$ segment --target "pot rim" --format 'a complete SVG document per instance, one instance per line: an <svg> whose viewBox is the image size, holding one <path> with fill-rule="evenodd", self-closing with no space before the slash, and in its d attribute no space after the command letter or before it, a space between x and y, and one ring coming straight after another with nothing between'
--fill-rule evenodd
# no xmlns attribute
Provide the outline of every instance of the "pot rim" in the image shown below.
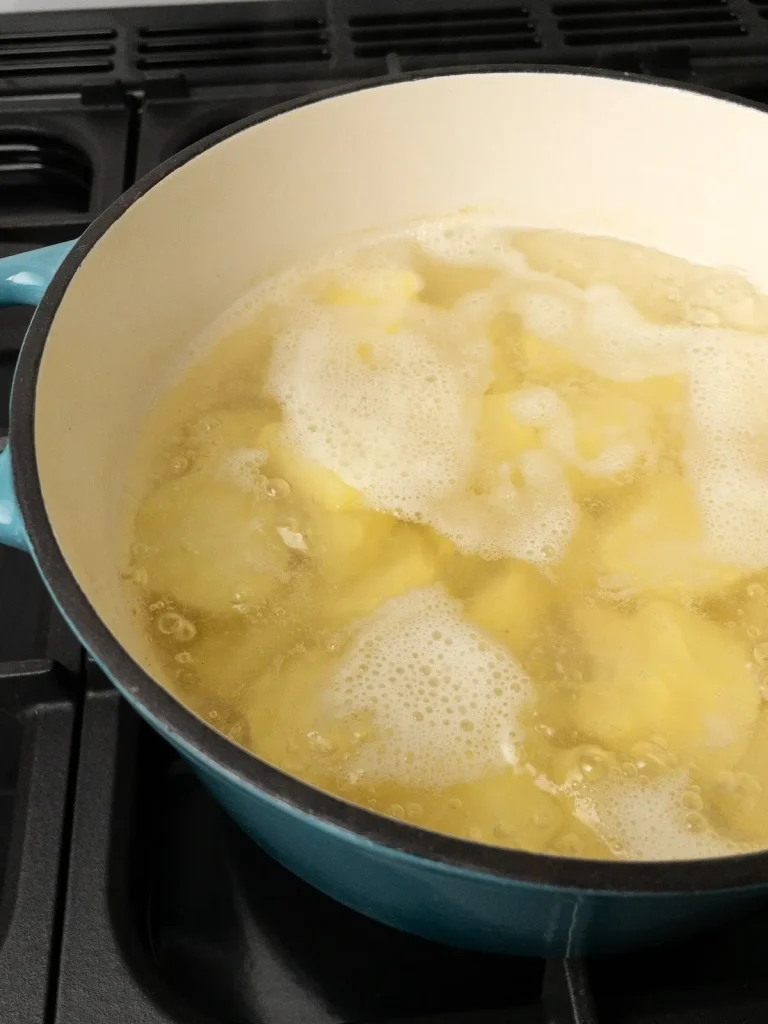
<svg viewBox="0 0 768 1024"><path fill-rule="evenodd" d="M78 267L99 239L137 200L168 175L218 143L267 120L312 103L363 90L431 78L490 73L590 76L694 93L735 105L749 107L768 113L767 106L703 87L630 73L578 67L517 64L435 69L347 83L275 105L203 138L156 167L126 191L88 227L59 268L34 315L18 358L11 400L11 457L15 490L35 560L55 600L83 644L113 680L162 727L162 734L188 748L203 762L209 762L247 789L252 789L323 826L338 829L402 855L432 861L449 869L493 876L500 880L599 893L667 894L718 891L757 886L768 879L768 850L714 859L679 861L601 861L557 856L489 846L436 832L388 817L325 792L286 773L235 744L186 708L130 656L108 629L77 582L58 545L42 496L34 440L36 389L39 368L48 333L65 292Z"/></svg>

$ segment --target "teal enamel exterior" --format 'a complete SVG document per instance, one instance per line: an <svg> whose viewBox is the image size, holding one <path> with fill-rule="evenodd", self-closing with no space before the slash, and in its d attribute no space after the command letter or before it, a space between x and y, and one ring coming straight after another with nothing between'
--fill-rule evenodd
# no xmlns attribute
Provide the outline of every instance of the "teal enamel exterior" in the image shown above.
<svg viewBox="0 0 768 1024"><path fill-rule="evenodd" d="M50 281L63 260L75 244L74 240L0 259L0 306L17 305L25 305L36 306L40 301Z"/></svg>
<svg viewBox="0 0 768 1024"><path fill-rule="evenodd" d="M154 713L136 695L128 682L101 662L106 674L134 708L184 756L213 795L246 833L294 873L338 901L380 921L433 940L487 951L528 955L570 955L614 951L682 936L734 915L762 899L768 902L768 871L755 872L742 888L729 887L656 892L636 891L630 882L612 887L600 882L600 865L595 865L595 887L548 884L450 862L433 853L429 833L422 833L424 852L421 856L337 823L314 811L308 798L306 807L271 794L228 767ZM25 256L0 261L0 303L36 303L72 242ZM10 453L8 448L0 454L0 542L32 550L14 498ZM75 626L57 592L57 581L42 573L51 596L85 647L89 646L87 636Z"/></svg>
<svg viewBox="0 0 768 1024"><path fill-rule="evenodd" d="M16 502L11 471L10 448L6 446L4 450L0 451L0 543L23 550L29 550L29 543L20 513Z"/></svg>
<svg viewBox="0 0 768 1024"><path fill-rule="evenodd" d="M0 306L17 305L36 306L40 301L50 281L63 260L73 247L74 240L44 248L0 259ZM0 543L24 550L29 550L28 538L15 499L11 469L10 450L7 446L0 454Z"/></svg>

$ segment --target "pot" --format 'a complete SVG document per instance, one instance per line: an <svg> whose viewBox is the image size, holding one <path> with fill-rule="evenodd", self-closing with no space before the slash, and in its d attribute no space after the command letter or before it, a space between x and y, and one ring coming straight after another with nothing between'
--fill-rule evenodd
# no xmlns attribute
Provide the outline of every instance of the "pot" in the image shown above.
<svg viewBox="0 0 768 1024"><path fill-rule="evenodd" d="M224 738L185 708L152 677L156 666L129 610L118 576L119 520L131 496L126 467L155 381L160 380L177 347L244 293L256 277L324 249L339 236L477 206L502 210L513 224L621 237L705 264L740 266L763 288L768 288L768 253L761 225L768 224L768 115L758 107L701 91L617 74L527 68L410 77L384 84L371 83L273 109L204 139L146 176L74 242L0 261L0 303L39 303L19 358L12 397L10 445L0 456L0 538L29 550L64 618L131 705L178 749L241 828L290 870L345 904L382 921L432 939L485 950L527 954L596 952L672 937L734 913L768 893L768 852L684 863L600 862L504 850L433 833L344 802L283 773Z"/></svg>

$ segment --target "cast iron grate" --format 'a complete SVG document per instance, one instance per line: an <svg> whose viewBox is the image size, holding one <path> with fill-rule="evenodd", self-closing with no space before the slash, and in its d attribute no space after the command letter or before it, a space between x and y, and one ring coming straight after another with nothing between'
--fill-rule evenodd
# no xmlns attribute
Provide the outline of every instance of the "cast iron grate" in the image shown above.
<svg viewBox="0 0 768 1024"><path fill-rule="evenodd" d="M395 10L382 13L352 15L348 22L355 57L374 58L394 54L406 56L429 56L442 54L504 52L538 48L541 44L528 8L514 5L504 5L497 7L488 6Z"/></svg>
<svg viewBox="0 0 768 1024"><path fill-rule="evenodd" d="M733 38L745 33L745 29L726 0L595 0L577 0L555 4L552 9L566 44L573 46L588 46L633 43L666 42Z"/></svg>
<svg viewBox="0 0 768 1024"><path fill-rule="evenodd" d="M0 78L55 75L64 74L85 76L110 73L114 68L116 30L95 28L91 30L61 31L0 32Z"/></svg>
<svg viewBox="0 0 768 1024"><path fill-rule="evenodd" d="M23 128L5 128L0 125L0 193L8 198L1 205L11 201L16 210L25 210L44 199L51 209L62 209L77 213L87 213L89 209L93 177L93 168L88 156L77 146L56 137Z"/></svg>
<svg viewBox="0 0 768 1024"><path fill-rule="evenodd" d="M139 31L136 65L140 71L182 72L186 69L226 67L326 61L330 59L329 39L325 20L315 18L288 18L280 20L253 21L229 24L212 24L191 28L144 28Z"/></svg>

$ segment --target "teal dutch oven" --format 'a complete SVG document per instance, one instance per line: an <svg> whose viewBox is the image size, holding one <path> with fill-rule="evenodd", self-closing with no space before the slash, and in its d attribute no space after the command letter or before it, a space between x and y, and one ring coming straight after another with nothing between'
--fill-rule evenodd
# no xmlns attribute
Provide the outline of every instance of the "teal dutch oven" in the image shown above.
<svg viewBox="0 0 768 1024"><path fill-rule="evenodd" d="M353 88L275 109L221 131L181 153L133 187L77 241L0 261L0 303L37 305L17 366L11 405L10 445L0 454L0 540L29 551L63 616L129 703L184 756L226 810L252 838L293 872L343 903L388 924L440 941L483 950L530 954L608 951L678 936L749 907L768 890L768 853L673 863L601 862L507 850L437 834L347 803L283 773L221 736L182 705L156 681L156 667L121 588L122 522L139 492L127 469L139 426L184 346L263 274L310 255L348 234L473 207L501 211L512 223L623 237L702 263L741 266L762 288L768 288L768 187L768 117L761 109L711 94L631 77L569 70L518 68L418 76Z"/></svg>

